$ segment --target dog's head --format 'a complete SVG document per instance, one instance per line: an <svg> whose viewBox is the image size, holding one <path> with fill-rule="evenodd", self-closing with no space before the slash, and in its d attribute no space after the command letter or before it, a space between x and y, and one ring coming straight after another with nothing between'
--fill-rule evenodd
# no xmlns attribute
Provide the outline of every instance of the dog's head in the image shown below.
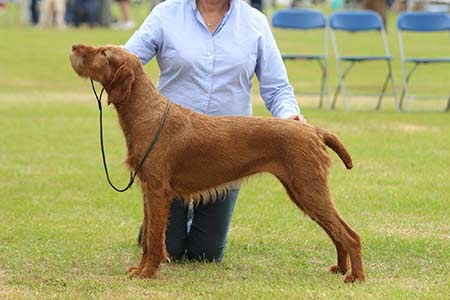
<svg viewBox="0 0 450 300"><path fill-rule="evenodd" d="M133 83L135 82L136 76L143 72L142 64L137 57L121 47L111 45L99 47L94 47L83 45L73 45L70 57L72 66L76 73L82 77L90 78L101 83L105 88L108 93L108 104L112 103L117 104L121 101L127 100L130 97Z"/></svg>

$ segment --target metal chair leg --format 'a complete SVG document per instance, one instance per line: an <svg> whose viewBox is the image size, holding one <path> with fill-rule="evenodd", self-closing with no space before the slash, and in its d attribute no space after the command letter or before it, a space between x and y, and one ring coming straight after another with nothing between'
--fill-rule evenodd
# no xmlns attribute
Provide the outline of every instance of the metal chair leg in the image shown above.
<svg viewBox="0 0 450 300"><path fill-rule="evenodd" d="M343 75L342 80L342 95L344 103L344 107L345 111L349 112L349 106L347 94L344 81L345 81L345 78L350 70L354 66L355 62L351 62L351 64L346 70Z"/></svg>
<svg viewBox="0 0 450 300"><path fill-rule="evenodd" d="M326 77L327 77L327 71L326 62L322 62L322 60L318 60L320 66L322 70L321 88L320 93L320 99L318 108L322 108L323 102L324 93Z"/></svg>
<svg viewBox="0 0 450 300"><path fill-rule="evenodd" d="M400 107L400 111L404 110L403 109L403 100L405 96L407 89L407 84L405 80L404 81L404 86L401 94L399 106Z"/></svg>
<svg viewBox="0 0 450 300"><path fill-rule="evenodd" d="M329 60L325 59L325 67L326 71L325 76L325 93L326 109L329 110L330 108L330 103L329 86L329 74L328 61Z"/></svg>
<svg viewBox="0 0 450 300"><path fill-rule="evenodd" d="M345 78L348 73L352 68L354 66L355 62L352 61L351 63L342 74L338 74L339 78L339 83L337 88L335 92L332 104L332 109L334 109L338 94L342 88L342 92L344 103L344 107L345 111L349 111L349 107L348 100L347 96L344 82Z"/></svg>
<svg viewBox="0 0 450 300"><path fill-rule="evenodd" d="M397 92L396 83L395 85L393 70L391 61L388 62L390 76L391 82L391 86L393 94L395 105L397 111L400 111L398 96Z"/></svg>
<svg viewBox="0 0 450 300"><path fill-rule="evenodd" d="M336 102L338 94L339 94L341 87L340 83L339 83L335 91L332 102L331 107L331 109L334 109L335 107Z"/></svg>
<svg viewBox="0 0 450 300"><path fill-rule="evenodd" d="M392 90L393 90L393 94L395 105L397 110L399 110L399 106L397 96L394 79L393 75L391 62L389 60L387 61L388 65L388 74L383 86L383 88L378 101L376 108L376 110L379 110L381 106L381 103L385 93L385 92L390 79L391 82Z"/></svg>
<svg viewBox="0 0 450 300"><path fill-rule="evenodd" d="M383 97L386 90L386 88L390 78L390 74L388 74L384 82L382 90L379 96L379 99L377 104L375 110L379 110L379 108L380 108Z"/></svg>
<svg viewBox="0 0 450 300"><path fill-rule="evenodd" d="M446 112L450 111L450 96L449 94L448 104L447 105Z"/></svg>
<svg viewBox="0 0 450 300"><path fill-rule="evenodd" d="M408 75L404 77L404 86L401 97L400 102L400 107L401 111L403 107L403 99L406 98L407 111L410 111L410 103L408 86L410 78L418 66L420 64L416 63L415 63L411 70L409 71Z"/></svg>
<svg viewBox="0 0 450 300"><path fill-rule="evenodd" d="M344 80L346 79L344 78L343 77L342 86L342 94L344 105L344 109L347 113L349 110L349 104L346 90Z"/></svg>
<svg viewBox="0 0 450 300"><path fill-rule="evenodd" d="M326 72L327 71L323 72L321 81L321 85L320 98L318 108L322 108L324 95L324 85L325 85L324 83L326 75Z"/></svg>

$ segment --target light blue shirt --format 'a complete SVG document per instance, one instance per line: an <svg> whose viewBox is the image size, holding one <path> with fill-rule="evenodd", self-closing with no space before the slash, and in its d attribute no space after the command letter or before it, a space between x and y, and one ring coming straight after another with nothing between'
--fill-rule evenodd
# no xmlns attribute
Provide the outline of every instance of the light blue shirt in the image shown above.
<svg viewBox="0 0 450 300"><path fill-rule="evenodd" d="M255 73L259 81L261 94L266 106L273 116L284 118L300 113L292 87L288 81L286 69L266 18L262 13L240 0L230 0L230 8L213 34L207 28L194 0L167 0L154 8L141 26L125 44L127 50L137 55L144 64L151 60L155 55L160 69L160 76L157 86L160 93L174 102L201 113L219 116L247 116L252 114L252 103L251 98L252 78Z"/></svg>

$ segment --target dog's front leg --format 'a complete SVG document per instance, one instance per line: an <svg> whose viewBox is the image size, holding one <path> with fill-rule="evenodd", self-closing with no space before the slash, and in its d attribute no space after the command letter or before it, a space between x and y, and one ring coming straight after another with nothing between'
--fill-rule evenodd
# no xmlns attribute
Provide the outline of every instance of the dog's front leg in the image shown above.
<svg viewBox="0 0 450 300"><path fill-rule="evenodd" d="M144 230L142 242L143 252L140 264L137 268L130 268L130 276L138 276L142 278L156 278L158 272L162 263L166 256L165 241L165 236L170 206L170 199L162 193L153 192L152 190L148 189L144 192L144 222L143 224Z"/></svg>
<svg viewBox="0 0 450 300"><path fill-rule="evenodd" d="M147 192L145 189L143 192L143 209L144 217L142 225L143 223L143 233L141 243L142 248L143 252L141 258L140 264L137 266L129 267L128 270L130 277L134 277L138 276L141 272L144 265L148 258L149 245L147 235L148 237L148 233L147 226L145 226L149 221L149 213L148 215L149 210L148 206L149 204Z"/></svg>

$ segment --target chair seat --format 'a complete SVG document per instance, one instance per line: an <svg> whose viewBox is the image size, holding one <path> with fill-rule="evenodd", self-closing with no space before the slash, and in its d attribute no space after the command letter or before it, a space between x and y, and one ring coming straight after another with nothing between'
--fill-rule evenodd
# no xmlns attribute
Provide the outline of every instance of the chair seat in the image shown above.
<svg viewBox="0 0 450 300"><path fill-rule="evenodd" d="M405 58L405 62L424 63L424 64L429 63L450 63L450 57L429 58L416 58L412 57L414 58Z"/></svg>
<svg viewBox="0 0 450 300"><path fill-rule="evenodd" d="M393 59L392 58L391 56L342 56L341 55L340 60L345 61L361 62L362 61L389 60Z"/></svg>
<svg viewBox="0 0 450 300"><path fill-rule="evenodd" d="M286 60L293 60L297 59L308 60L317 60L324 59L325 57L325 55L316 55L294 54L282 54L282 58Z"/></svg>

